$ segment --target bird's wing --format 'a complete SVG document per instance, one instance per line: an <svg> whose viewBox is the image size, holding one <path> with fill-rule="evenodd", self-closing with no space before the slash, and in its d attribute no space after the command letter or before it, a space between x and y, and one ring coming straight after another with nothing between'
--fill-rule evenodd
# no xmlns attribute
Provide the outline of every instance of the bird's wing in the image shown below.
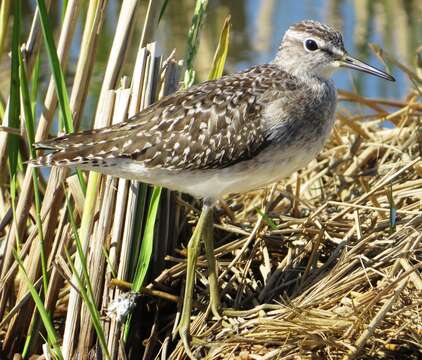
<svg viewBox="0 0 422 360"><path fill-rule="evenodd" d="M52 149L53 152L34 161L34 165L73 165L93 163L99 165L121 158L143 163L146 168L187 169L205 169L230 166L235 163L252 157L266 145L266 136L261 117L263 104L262 99L267 99L266 93L275 87L280 91L294 91L294 82L286 81L286 73L281 72L279 68L273 65L265 65L253 68L245 72L223 77L217 80L209 81L169 96L154 104L125 122L111 127L64 136L36 144L38 148Z"/></svg>

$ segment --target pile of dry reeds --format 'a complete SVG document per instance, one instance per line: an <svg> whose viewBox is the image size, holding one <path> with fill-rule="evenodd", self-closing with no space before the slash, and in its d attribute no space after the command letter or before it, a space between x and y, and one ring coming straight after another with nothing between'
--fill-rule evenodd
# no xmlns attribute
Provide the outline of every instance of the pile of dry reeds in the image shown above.
<svg viewBox="0 0 422 360"><path fill-rule="evenodd" d="M219 261L223 305L237 310L226 309L222 321L212 320L206 306L208 297L205 258L201 257L195 296L198 310L192 324L195 348L200 358L207 353L213 359L244 359L365 358L369 359L384 358L417 359L422 355L421 279L422 195L422 105L414 93L404 103L363 99L343 92L341 99L357 102L372 109L374 116L353 116L340 110L335 129L328 144L320 155L298 174L268 189L229 198L222 207L215 226L217 247L215 254ZM183 276L184 262L167 270L165 280L158 279L153 287L160 288ZM169 359L178 359L183 350L180 343ZM166 354L169 341L164 341L162 353Z"/></svg>

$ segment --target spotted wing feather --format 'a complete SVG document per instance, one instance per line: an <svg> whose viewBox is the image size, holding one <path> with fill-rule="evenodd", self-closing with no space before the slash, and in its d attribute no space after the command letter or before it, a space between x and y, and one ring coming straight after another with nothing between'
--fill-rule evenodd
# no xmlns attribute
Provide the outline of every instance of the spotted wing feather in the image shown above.
<svg viewBox="0 0 422 360"><path fill-rule="evenodd" d="M266 94L273 93L274 89L287 92L295 89L295 81L289 81L289 76L274 65L261 65L242 73L226 76L214 81L209 81L169 96L154 104L125 122L111 127L63 136L36 144L40 148L52 149L53 152L36 160L34 165L63 165L91 164L95 166L104 166L123 158L142 163L146 168L187 169L205 169L230 166L235 163L252 157L266 145L266 133L262 121L262 106L270 100Z"/></svg>

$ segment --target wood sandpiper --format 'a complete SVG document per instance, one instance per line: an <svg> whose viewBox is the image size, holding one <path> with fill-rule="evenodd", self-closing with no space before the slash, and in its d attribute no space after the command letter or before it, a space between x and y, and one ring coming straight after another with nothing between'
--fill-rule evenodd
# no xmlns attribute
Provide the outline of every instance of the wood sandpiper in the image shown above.
<svg viewBox="0 0 422 360"><path fill-rule="evenodd" d="M179 332L188 356L193 358L189 345L189 331L195 266L197 259L200 238L204 240L209 274L210 306L214 316L219 317L220 304L213 247L212 207L215 202L226 194L245 192L278 181L304 166L321 150L333 126L336 106L336 90L329 76L340 67L353 68L394 82L393 76L351 57L345 50L341 34L330 27L315 21L301 21L291 26L286 33L272 63L255 66L245 71L202 83L162 99L123 123L109 127L63 136L35 144L39 148L53 151L32 162L36 166L72 166L162 186L204 199L202 212L188 246L186 285Z"/></svg>

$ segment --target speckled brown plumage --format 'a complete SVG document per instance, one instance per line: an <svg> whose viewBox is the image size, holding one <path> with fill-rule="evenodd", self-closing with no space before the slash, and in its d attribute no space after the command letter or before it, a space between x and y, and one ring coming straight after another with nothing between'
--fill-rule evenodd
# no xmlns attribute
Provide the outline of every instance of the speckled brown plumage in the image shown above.
<svg viewBox="0 0 422 360"><path fill-rule="evenodd" d="M296 92L300 86L295 79L275 65L260 65L238 74L225 76L215 81L208 81L184 91L180 91L161 100L125 122L111 127L64 136L37 144L38 148L52 149L54 152L38 160L40 164L54 165L87 164L102 166L113 165L115 158L127 158L141 162L148 168L157 167L169 169L205 169L230 166L235 163L252 157L266 145L266 130L261 117L263 106L270 102L278 92Z"/></svg>

